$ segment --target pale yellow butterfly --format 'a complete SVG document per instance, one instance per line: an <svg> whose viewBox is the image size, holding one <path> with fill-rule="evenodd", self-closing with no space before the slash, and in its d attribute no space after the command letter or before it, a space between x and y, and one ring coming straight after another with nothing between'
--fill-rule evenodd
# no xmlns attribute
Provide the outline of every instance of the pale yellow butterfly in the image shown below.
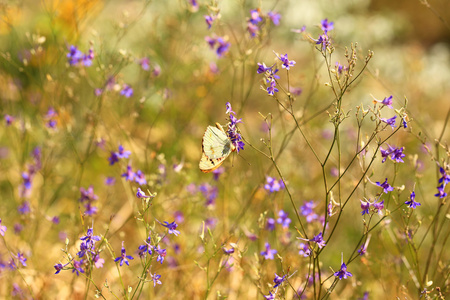
<svg viewBox="0 0 450 300"><path fill-rule="evenodd" d="M202 156L199 165L200 170L205 173L211 172L218 168L231 153L236 150L235 146L234 146L221 125L216 122L216 127L208 126L206 131L203 137L202 144Z"/></svg>

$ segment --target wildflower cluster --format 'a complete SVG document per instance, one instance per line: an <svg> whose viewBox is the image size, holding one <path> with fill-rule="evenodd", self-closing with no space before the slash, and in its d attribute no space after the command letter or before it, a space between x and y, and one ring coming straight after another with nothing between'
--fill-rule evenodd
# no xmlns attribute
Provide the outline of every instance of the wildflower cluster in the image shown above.
<svg viewBox="0 0 450 300"><path fill-rule="evenodd" d="M101 237L93 235L93 228L88 228L86 235L80 238L81 242L79 251L77 255L79 259L78 260L74 259L65 264L58 264L54 265L55 270L56 270L55 274L59 274L63 270L72 269L72 273L76 273L77 277L81 273L85 273L86 271L90 271L93 267L98 268L102 268L105 261L104 259L100 257L100 250L96 248L95 243L101 240ZM70 267L66 268L70 263Z"/></svg>
<svg viewBox="0 0 450 300"><path fill-rule="evenodd" d="M215 36L211 37L206 35L205 40L208 44L210 48L211 49L215 50L218 57L219 58L221 58L228 52L231 45L229 42L227 42L225 37L219 37Z"/></svg>
<svg viewBox="0 0 450 300"><path fill-rule="evenodd" d="M271 11L268 12L266 16L262 14L260 9L255 9L250 11L250 16L247 20L247 30L252 38L253 38L259 35L261 31L263 24L265 24L264 19L265 17L271 21L277 27L280 23L281 15L275 12Z"/></svg>
<svg viewBox="0 0 450 300"><path fill-rule="evenodd" d="M235 115L236 114L232 109L231 105L228 101L226 104L226 112L229 116L230 121L228 124L227 132L227 136L229 137L237 152L239 153L239 151L243 150L245 145L243 141L242 142L242 137L236 125L239 123L242 123L242 119L237 119Z"/></svg>
<svg viewBox="0 0 450 300"><path fill-rule="evenodd" d="M257 63L258 67L257 72L259 74L264 74L265 78L265 86L260 88L267 90L268 95L273 96L277 92L280 90L276 87L277 85L277 81L280 77L276 73L280 70L276 66L276 64L272 65L273 66L268 67L263 63ZM275 52L276 57L280 60L282 64L282 68L288 70L295 65L296 62L293 60L289 60L287 54L283 55L279 55L279 54Z"/></svg>
<svg viewBox="0 0 450 300"><path fill-rule="evenodd" d="M264 185L264 189L271 193L280 191L280 190L284 188L284 183L281 179L277 180L275 178L268 176L266 176L266 184Z"/></svg>
<svg viewBox="0 0 450 300"><path fill-rule="evenodd" d="M81 65L81 64L87 67L91 66L94 58L94 52L92 46L86 54L80 51L76 46L72 45L71 45L67 54L68 61L71 66L77 65Z"/></svg>
<svg viewBox="0 0 450 300"><path fill-rule="evenodd" d="M383 163L385 162L388 157L393 161L399 163L403 163L405 162L401 159L406 156L403 152L404 151L404 147L398 148L394 146L387 144L387 148L385 149L384 149L380 147L380 151L383 159L382 162Z"/></svg>
<svg viewBox="0 0 450 300"><path fill-rule="evenodd" d="M85 214L89 216L96 214L98 210L97 207L93 206L93 204L97 199L98 201L98 197L99 196L95 195L93 186L91 184L87 190L82 187L80 188L81 196L78 200L84 205L85 209Z"/></svg>
<svg viewBox="0 0 450 300"><path fill-rule="evenodd" d="M328 32L334 29L334 22L328 22L328 19L325 19L321 21L321 28L323 32L321 35L319 35L318 39L314 40L317 45L320 45L320 48L322 52L326 52L325 51L331 44L330 37L328 36Z"/></svg>
<svg viewBox="0 0 450 300"><path fill-rule="evenodd" d="M439 184L441 184L437 187L438 193L435 194L435 197L441 198L445 198L447 195L446 191L445 193L445 189L446 185L450 182L450 175L448 175L446 171L443 167L439 167L439 171L441 175L441 176L438 181Z"/></svg>
<svg viewBox="0 0 450 300"><path fill-rule="evenodd" d="M362 212L361 213L362 215L371 213L370 212L370 208L373 208L373 212L377 213L381 213L381 212L384 208L384 200L380 201L382 202L375 201L373 202L360 200Z"/></svg>

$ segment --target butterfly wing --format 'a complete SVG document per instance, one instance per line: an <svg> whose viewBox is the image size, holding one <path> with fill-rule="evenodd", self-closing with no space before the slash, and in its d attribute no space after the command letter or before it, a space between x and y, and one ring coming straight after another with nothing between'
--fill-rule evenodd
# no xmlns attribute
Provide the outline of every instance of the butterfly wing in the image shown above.
<svg viewBox="0 0 450 300"><path fill-rule="evenodd" d="M228 137L222 128L217 125L217 127L209 126L208 127L203 137L202 148L203 154L207 156L207 158L212 159L226 158L230 154L232 150L231 140Z"/></svg>
<svg viewBox="0 0 450 300"><path fill-rule="evenodd" d="M209 158L204 154L206 153L202 153L202 156L199 165L200 170L205 173L208 173L213 171L220 167L221 165L229 155L230 154L229 152L226 156L214 159L210 158Z"/></svg>

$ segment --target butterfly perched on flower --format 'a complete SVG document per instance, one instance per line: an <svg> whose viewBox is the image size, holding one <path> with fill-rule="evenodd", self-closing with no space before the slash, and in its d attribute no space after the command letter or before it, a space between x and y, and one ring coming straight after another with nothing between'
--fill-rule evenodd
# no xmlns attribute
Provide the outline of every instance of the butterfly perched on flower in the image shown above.
<svg viewBox="0 0 450 300"><path fill-rule="evenodd" d="M232 152L237 150L236 149L231 140L223 128L219 123L216 123L216 127L212 126L208 126L202 140L202 156L199 165L200 170L205 173L211 172L217 169Z"/></svg>

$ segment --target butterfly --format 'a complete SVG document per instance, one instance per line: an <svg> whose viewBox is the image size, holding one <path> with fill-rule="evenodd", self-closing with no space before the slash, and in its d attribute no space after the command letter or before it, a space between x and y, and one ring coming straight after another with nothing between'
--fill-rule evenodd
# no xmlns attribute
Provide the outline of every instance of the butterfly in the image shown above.
<svg viewBox="0 0 450 300"><path fill-rule="evenodd" d="M212 126L208 126L202 140L202 156L199 165L200 170L205 173L211 172L217 169L231 153L231 152L236 151L235 147L221 125L218 123L216 123L216 127Z"/></svg>

